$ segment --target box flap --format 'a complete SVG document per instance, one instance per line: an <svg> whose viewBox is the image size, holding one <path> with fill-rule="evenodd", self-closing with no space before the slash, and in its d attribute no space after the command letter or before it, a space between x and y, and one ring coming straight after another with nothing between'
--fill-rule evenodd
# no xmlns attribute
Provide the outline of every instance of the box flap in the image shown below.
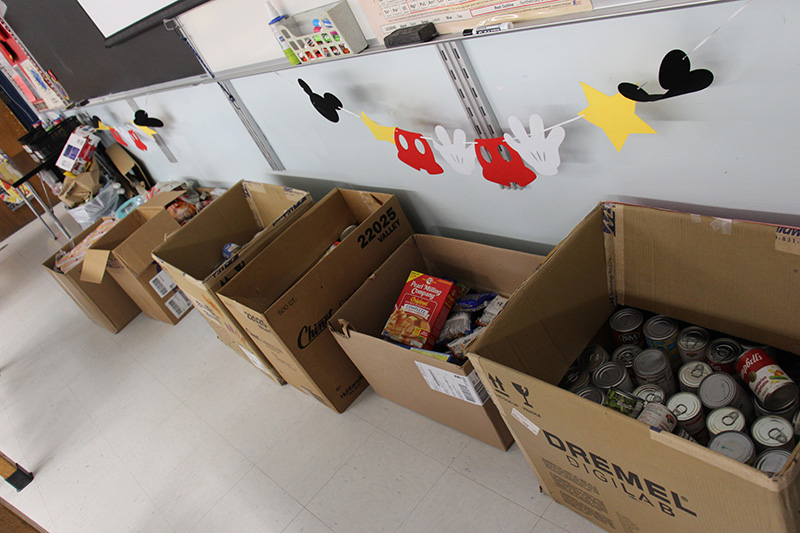
<svg viewBox="0 0 800 533"><path fill-rule="evenodd" d="M155 196L137 208L138 210L145 214L146 218L150 218L160 211L165 209L165 207L185 193L185 190L175 190L171 191L167 191L156 194Z"/></svg>
<svg viewBox="0 0 800 533"><path fill-rule="evenodd" d="M121 174L125 175L132 169L138 165L128 152L118 143L113 143L106 149L106 153Z"/></svg>
<svg viewBox="0 0 800 533"><path fill-rule="evenodd" d="M153 262L152 253L153 249L164 241L171 234L180 229L179 223L166 211L162 210L145 222L135 231L114 249L114 256L124 264L133 274L138 276Z"/></svg>
<svg viewBox="0 0 800 533"><path fill-rule="evenodd" d="M84 257L80 280L98 284L102 282L110 254L110 250L96 249L89 249Z"/></svg>
<svg viewBox="0 0 800 533"><path fill-rule="evenodd" d="M288 187L279 187L263 183L244 181L242 187L254 217L258 222L260 229L270 226L285 212L287 199L292 203L298 202L308 195L306 192Z"/></svg>

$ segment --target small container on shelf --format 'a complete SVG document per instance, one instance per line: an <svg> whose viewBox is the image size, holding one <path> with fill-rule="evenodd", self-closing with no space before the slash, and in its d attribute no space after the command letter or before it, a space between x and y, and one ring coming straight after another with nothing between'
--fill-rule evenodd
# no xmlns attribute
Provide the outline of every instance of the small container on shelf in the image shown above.
<svg viewBox="0 0 800 533"><path fill-rule="evenodd" d="M339 1L289 16L274 25L302 63L316 62L359 53L367 47L367 42L347 2Z"/></svg>

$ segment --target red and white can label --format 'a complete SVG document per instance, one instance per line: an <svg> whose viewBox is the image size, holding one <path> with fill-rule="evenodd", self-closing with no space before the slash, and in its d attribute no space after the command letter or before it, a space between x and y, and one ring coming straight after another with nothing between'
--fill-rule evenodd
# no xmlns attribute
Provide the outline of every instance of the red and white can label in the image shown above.
<svg viewBox="0 0 800 533"><path fill-rule="evenodd" d="M743 354L736 363L736 370L742 379L750 388L758 399L763 403L777 390L792 381L770 356L763 349L751 349Z"/></svg>

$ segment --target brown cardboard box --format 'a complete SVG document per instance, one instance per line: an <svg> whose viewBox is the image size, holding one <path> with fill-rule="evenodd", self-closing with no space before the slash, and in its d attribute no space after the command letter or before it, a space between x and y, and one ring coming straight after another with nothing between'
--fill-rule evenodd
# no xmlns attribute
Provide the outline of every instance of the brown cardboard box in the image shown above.
<svg viewBox="0 0 800 533"><path fill-rule="evenodd" d="M97 324L114 333L121 331L140 311L139 307L123 290L113 278L107 277L99 284L82 281L80 277L82 268L80 263L65 273L58 272L54 269L57 253L43 262L44 266L79 307ZM102 219L97 221L75 238L71 243L64 246L60 251L67 252L83 241L92 231L104 221Z"/></svg>
<svg viewBox="0 0 800 533"><path fill-rule="evenodd" d="M492 291L508 297L525 281L542 261L543 257L462 241L425 235L413 235L377 270L333 317L329 323L335 338L378 394L392 401L500 449L507 450L513 440L495 405L490 401L470 362L460 366L430 357L382 339L381 333L410 272L414 270L435 276L459 280L476 290Z"/></svg>
<svg viewBox="0 0 800 533"><path fill-rule="evenodd" d="M100 168L98 164L93 164L90 170L81 173L72 178L68 177L64 181L61 192L57 198L69 208L73 208L78 205L84 203L93 196L100 190Z"/></svg>
<svg viewBox="0 0 800 533"><path fill-rule="evenodd" d="M153 258L166 271L210 325L220 340L280 384L284 381L247 334L220 301L216 293L226 283L268 244L310 208L313 202L307 192L287 187L241 180L199 213L185 225L153 250ZM223 262L222 249L227 243L237 243L242 249Z"/></svg>
<svg viewBox="0 0 800 533"><path fill-rule="evenodd" d="M148 317L174 325L178 323L193 306L167 273L152 258L153 249L181 227L164 207L183 194L183 190L160 193L126 216L90 247L83 262L81 280L100 284L107 271L137 304Z"/></svg>
<svg viewBox="0 0 800 533"><path fill-rule="evenodd" d="M636 307L793 352L800 352L800 314L797 307L800 285L799 229L612 203L598 206L557 248L478 341L471 346L471 358L543 487L555 500L610 531L754 531L787 532L800 530L800 494L798 448L782 471L772 478L756 469L584 399L556 386L566 370L608 319L616 304Z"/></svg>
<svg viewBox="0 0 800 533"><path fill-rule="evenodd" d="M220 298L287 382L313 396L332 409L342 412L366 388L367 383L347 356L333 339L326 325L327 321L364 281L413 231L397 201L392 195L339 189L334 189L248 264L235 278L219 291ZM323 256L347 226L359 226L327 255Z"/></svg>

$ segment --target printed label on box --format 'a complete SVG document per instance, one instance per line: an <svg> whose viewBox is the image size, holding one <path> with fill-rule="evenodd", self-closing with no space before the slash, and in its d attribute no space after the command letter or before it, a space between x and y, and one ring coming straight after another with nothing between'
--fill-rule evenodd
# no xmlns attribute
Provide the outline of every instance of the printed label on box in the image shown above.
<svg viewBox="0 0 800 533"><path fill-rule="evenodd" d="M191 303L180 290L175 293L175 295L166 302L166 305L176 318L179 318L193 307Z"/></svg>
<svg viewBox="0 0 800 533"><path fill-rule="evenodd" d="M240 346L243 352L253 365L259 369L263 372L267 374L271 374L259 358L254 354L250 352L244 347Z"/></svg>
<svg viewBox="0 0 800 533"><path fill-rule="evenodd" d="M776 230L776 236L775 249L779 251L800 255L800 228L788 227L778 227Z"/></svg>
<svg viewBox="0 0 800 533"><path fill-rule="evenodd" d="M538 435L540 428L526 417L519 411L515 408L512 408L511 412L512 416L526 427L530 431L535 435Z"/></svg>
<svg viewBox="0 0 800 533"><path fill-rule="evenodd" d="M173 290L177 286L166 271L161 271L148 282L160 297L163 298Z"/></svg>
<svg viewBox="0 0 800 533"><path fill-rule="evenodd" d="M415 362L423 377L430 388L437 391L462 400L475 405L484 405L489 398L488 394L474 369L467 377L450 372L416 361Z"/></svg>

